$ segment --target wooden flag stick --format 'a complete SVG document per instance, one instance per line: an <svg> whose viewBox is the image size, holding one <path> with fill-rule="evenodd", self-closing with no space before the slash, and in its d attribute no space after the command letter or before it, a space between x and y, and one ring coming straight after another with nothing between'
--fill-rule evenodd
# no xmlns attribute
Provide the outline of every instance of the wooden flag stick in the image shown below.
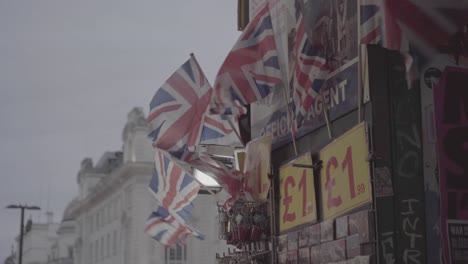
<svg viewBox="0 0 468 264"><path fill-rule="evenodd" d="M245 147L245 145L240 135L240 134L235 127L231 119L226 115L221 115L221 116L226 118L231 128L235 133L243 147Z"/></svg>
<svg viewBox="0 0 468 264"><path fill-rule="evenodd" d="M298 154L297 146L294 133L293 134L293 129L294 123L292 118L292 114L290 110L288 96L286 90L286 89L283 85L283 93L284 99L286 103L286 106L288 118L290 121L290 130L295 156L299 155Z"/></svg>

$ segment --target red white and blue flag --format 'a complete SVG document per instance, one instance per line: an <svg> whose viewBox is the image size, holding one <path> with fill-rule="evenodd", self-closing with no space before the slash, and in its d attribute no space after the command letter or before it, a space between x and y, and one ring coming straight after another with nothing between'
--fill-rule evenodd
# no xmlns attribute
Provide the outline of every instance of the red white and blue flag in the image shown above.
<svg viewBox="0 0 468 264"><path fill-rule="evenodd" d="M199 144L204 145L214 145L233 146L237 146L241 145L241 143L234 130L234 129L238 129L237 122L233 122L231 127L226 119L230 116L218 115L210 115L207 113L204 117L203 125L201 133L200 140Z"/></svg>
<svg viewBox="0 0 468 264"><path fill-rule="evenodd" d="M464 23L468 22L466 17L467 3L462 3L459 1L448 0L444 1L427 0L423 1L419 0L383 0L385 9L384 16L384 23L385 39L383 46L390 49L408 51L408 44L417 49L419 53L428 57L438 53L437 49L447 43L454 34L459 30ZM464 12L465 17L460 20L456 21L456 17L453 12L445 12L450 10L452 11L457 10L457 13Z"/></svg>
<svg viewBox="0 0 468 264"><path fill-rule="evenodd" d="M320 92L321 88L325 82L330 69L327 64L326 57L325 58L323 43L312 43L306 31L303 14L300 3L296 0L295 9L296 7L296 33L294 45L294 56L295 64L292 79L292 88L293 92L292 96L293 106L296 122L296 126L299 128L313 103L313 102ZM315 33L320 34L320 32Z"/></svg>
<svg viewBox="0 0 468 264"><path fill-rule="evenodd" d="M278 52L276 47L269 9L266 3L249 23L234 46L222 65L217 75L214 87L215 91L212 102L211 111L219 113L225 113L242 114L244 110L241 106L249 104L260 100L269 94L275 85L282 82L282 78L278 58Z"/></svg>
<svg viewBox="0 0 468 264"><path fill-rule="evenodd" d="M381 44L382 38L382 0L359 0L360 16L360 44Z"/></svg>
<svg viewBox="0 0 468 264"><path fill-rule="evenodd" d="M182 224L163 207L157 206L156 210L149 216L147 222L146 221L145 233L149 235L154 239L158 241L167 247L171 247L177 244L185 244L186 239L190 236L193 236L197 238L202 240L204 239L204 235L192 227L187 225Z"/></svg>
<svg viewBox="0 0 468 264"><path fill-rule="evenodd" d="M155 167L151 181L149 185L149 189L161 206L163 207L182 224L186 223L189 220L191 211L193 207L192 202L197 195L201 185L188 173L189 169L184 167L178 160L173 159L170 155L158 150L157 149L155 157Z"/></svg>
<svg viewBox="0 0 468 264"><path fill-rule="evenodd" d="M187 149L194 148L199 141L204 119L203 117L207 111L209 105L213 90L193 54L190 59L181 66L157 91L150 103L150 113L148 119L151 133L148 135L152 138L154 147L167 151L175 157L183 159Z"/></svg>

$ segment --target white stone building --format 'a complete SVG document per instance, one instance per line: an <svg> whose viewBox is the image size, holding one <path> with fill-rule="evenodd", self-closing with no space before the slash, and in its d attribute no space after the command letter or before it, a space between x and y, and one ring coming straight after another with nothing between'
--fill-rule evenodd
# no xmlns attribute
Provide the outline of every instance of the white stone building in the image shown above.
<svg viewBox="0 0 468 264"><path fill-rule="evenodd" d="M145 117L140 108L135 108L128 115L128 120L123 132L123 151L111 152L104 153L100 160L94 165L91 159L87 158L82 161L80 170L77 177L79 188L79 195L68 207L66 211L66 217L76 222L76 238L72 252L75 264L170 264L201 263L206 264L215 263L215 253L226 249L225 242L218 240L217 227L217 209L215 197L209 194L199 194L194 203L192 225L196 227L206 235L206 239L202 241L190 238L185 246L171 249L164 247L144 233L145 223L154 206L154 199L148 191L148 186L153 170L153 151L150 141L147 137L147 125Z"/></svg>
<svg viewBox="0 0 468 264"><path fill-rule="evenodd" d="M75 222L73 218L70 217L68 210L65 210L64 214L61 222L56 233L56 237L49 249L48 254L48 259L47 264L73 264L74 252L74 245L76 238ZM75 200L71 202L72 205L75 201Z"/></svg>
<svg viewBox="0 0 468 264"><path fill-rule="evenodd" d="M47 223L33 223L29 220L26 225L25 230L23 237L23 245L22 264L42 264L47 263L49 255L49 250L54 242L56 241L59 224L53 222L53 215L49 212L47 215Z"/></svg>

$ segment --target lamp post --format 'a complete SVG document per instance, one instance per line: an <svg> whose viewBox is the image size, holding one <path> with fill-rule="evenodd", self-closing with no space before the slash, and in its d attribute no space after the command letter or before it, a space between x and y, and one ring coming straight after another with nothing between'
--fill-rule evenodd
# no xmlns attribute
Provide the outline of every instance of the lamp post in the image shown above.
<svg viewBox="0 0 468 264"><path fill-rule="evenodd" d="M24 211L27 210L40 210L40 207L36 206L23 205L19 204L17 205L10 205L5 208L10 209L20 209L21 211L20 229L19 248L19 255L18 264L22 264L22 252L23 240L24 220Z"/></svg>

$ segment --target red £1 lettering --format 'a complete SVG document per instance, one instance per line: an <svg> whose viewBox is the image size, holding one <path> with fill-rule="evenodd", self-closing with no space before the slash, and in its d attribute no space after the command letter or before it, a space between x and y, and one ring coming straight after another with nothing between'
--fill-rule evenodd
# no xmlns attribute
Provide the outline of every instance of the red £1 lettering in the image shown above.
<svg viewBox="0 0 468 264"><path fill-rule="evenodd" d="M341 205L342 201L340 196L339 195L335 198L333 198L332 190L334 185L335 185L335 178L331 179L330 170L330 169L332 165L335 170L338 166L338 162L337 160L334 156L329 159L329 160L327 164L326 171L326 180L325 187L328 193L327 200L327 208L329 209L332 207L336 207L340 205Z"/></svg>
<svg viewBox="0 0 468 264"><path fill-rule="evenodd" d="M292 197L288 192L289 186L290 184L292 188L293 187L295 186L295 182L293 177L292 176L288 176L285 181L284 188L284 196L283 204L285 207L285 211L283 215L283 223L295 221L296 217L295 213L288 213L290 203L292 203Z"/></svg>

